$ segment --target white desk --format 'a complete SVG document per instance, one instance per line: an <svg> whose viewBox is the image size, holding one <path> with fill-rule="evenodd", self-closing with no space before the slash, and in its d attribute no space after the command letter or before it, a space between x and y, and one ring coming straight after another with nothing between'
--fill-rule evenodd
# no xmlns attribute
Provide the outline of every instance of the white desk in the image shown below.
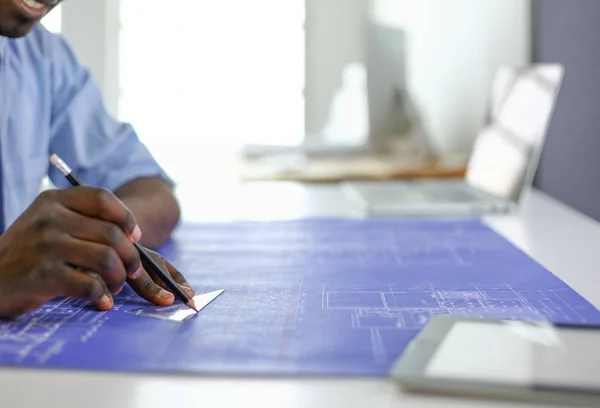
<svg viewBox="0 0 600 408"><path fill-rule="evenodd" d="M404 395L390 382L383 380L314 379L306 380L282 379L204 378L177 376L123 375L75 372L47 372L27 370L0 370L0 406L26 408L56 407L65 408L131 408L204 407L208 408L256 406L266 407L353 408L405 407L415 408L526 407L530 406L494 402L422 397ZM517 217L491 218L487 221L491 225L590 300L595 306L600 306L600 226L540 193L533 193L527 200L522 212ZM359 217L359 213L335 187L326 186L274 185L267 184L248 187L238 190L218 189L208 198L183 190L180 195L186 220L246 218L273 219L305 215ZM225 197L235 197L230 206L222 204ZM276 205L272 202L276 198L283 201Z"/></svg>

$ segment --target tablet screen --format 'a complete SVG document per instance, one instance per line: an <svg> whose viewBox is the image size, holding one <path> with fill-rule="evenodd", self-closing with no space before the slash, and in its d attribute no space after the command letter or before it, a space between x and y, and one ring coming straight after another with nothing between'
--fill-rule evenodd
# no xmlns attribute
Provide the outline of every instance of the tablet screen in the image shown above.
<svg viewBox="0 0 600 408"><path fill-rule="evenodd" d="M513 385L531 385L574 388L600 388L600 331L571 328L557 328L553 326L539 326L510 322L499 324L492 324L484 322L458 321L451 328L429 361L424 372L425 376L459 380L509 383Z"/></svg>

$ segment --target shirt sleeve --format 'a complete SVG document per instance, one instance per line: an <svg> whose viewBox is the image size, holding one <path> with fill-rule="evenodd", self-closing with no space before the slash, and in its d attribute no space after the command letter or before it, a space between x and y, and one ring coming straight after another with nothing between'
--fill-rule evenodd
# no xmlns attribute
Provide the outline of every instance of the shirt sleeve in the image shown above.
<svg viewBox="0 0 600 408"><path fill-rule="evenodd" d="M130 124L120 122L110 115L106 108L99 90L90 73L79 61L64 39L59 36L48 33L49 37L50 65L52 82L51 132L50 153L56 153L68 164L85 184L104 188L114 191L123 185L135 179L143 177L160 177L173 185L173 182L140 140ZM71 185L56 169L51 168L49 174L50 179L60 189Z"/></svg>

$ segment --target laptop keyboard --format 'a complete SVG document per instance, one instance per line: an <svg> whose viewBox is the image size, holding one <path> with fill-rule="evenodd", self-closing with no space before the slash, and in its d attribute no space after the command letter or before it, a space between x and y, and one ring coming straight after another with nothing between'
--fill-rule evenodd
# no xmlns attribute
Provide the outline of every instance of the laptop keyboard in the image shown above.
<svg viewBox="0 0 600 408"><path fill-rule="evenodd" d="M394 203L400 203L408 205L413 205L421 203L445 203L454 204L473 203L482 201L482 197L475 192L470 190L466 185L459 184L454 186L443 186L438 184L434 186L414 185L391 185L379 186L375 185L367 186L358 186L358 190L367 202L373 205L388 205Z"/></svg>
<svg viewBox="0 0 600 408"><path fill-rule="evenodd" d="M423 191L424 196L428 199L436 201L441 201L453 203L464 203L468 202L479 201L480 197L476 194L464 188L451 188L445 189L437 189L427 190Z"/></svg>

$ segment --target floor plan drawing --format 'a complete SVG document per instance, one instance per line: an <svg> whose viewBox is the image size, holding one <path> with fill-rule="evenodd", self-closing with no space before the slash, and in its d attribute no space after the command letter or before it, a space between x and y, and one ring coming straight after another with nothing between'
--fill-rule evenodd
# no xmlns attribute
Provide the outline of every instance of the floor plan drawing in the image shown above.
<svg viewBox="0 0 600 408"><path fill-rule="evenodd" d="M328 310L345 310L350 313L353 329L366 330L370 333L374 358L385 361L386 350L381 340L386 331L398 331L415 332L425 327L435 315L451 315L495 319L510 319L536 321L552 321L558 316L564 321L585 322L585 315L570 306L560 295L570 293L567 289L559 290L520 292L509 286L503 288L483 289L477 287L451 290L437 290L433 287L427 290L393 290L389 286L378 291L372 289L367 291L329 291L323 288L323 309Z"/></svg>
<svg viewBox="0 0 600 408"><path fill-rule="evenodd" d="M324 289L324 309L349 310L352 314L353 327L360 328L371 327L401 329L422 329L434 315L467 315L472 317L514 319L547 320L559 314L565 319L576 321L585 320L584 316L576 310L571 308L561 297L561 292L569 292L565 289L544 291L519 292L508 286L507 287L484 290L477 288L461 290L423 290L401 291L386 290L376 291L329 292Z"/></svg>
<svg viewBox="0 0 600 408"><path fill-rule="evenodd" d="M565 283L478 220L334 220L252 221L183 225L161 252L183 273L199 295L224 290L197 315L178 321L148 317L158 311L127 287L115 299L115 308L109 312L96 312L87 302L60 298L17 320L0 320L0 365L57 369L202 374L384 376L409 343L435 315L448 315L600 325L600 311Z"/></svg>

